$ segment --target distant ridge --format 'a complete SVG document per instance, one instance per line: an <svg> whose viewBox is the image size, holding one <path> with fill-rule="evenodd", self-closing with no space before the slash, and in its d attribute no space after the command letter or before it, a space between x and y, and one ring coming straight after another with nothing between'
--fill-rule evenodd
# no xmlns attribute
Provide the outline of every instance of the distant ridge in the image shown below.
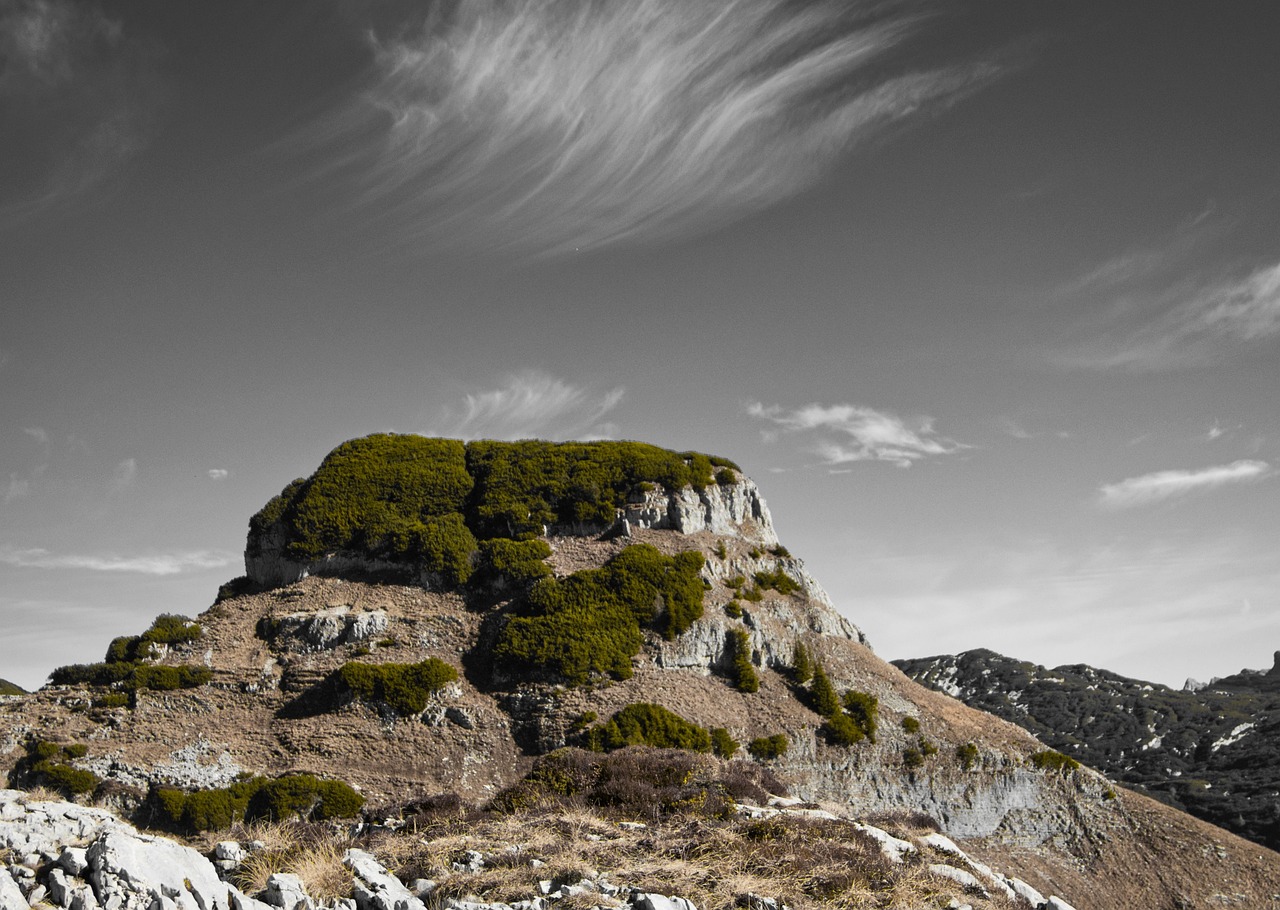
<svg viewBox="0 0 1280 910"><path fill-rule="evenodd" d="M913 679L1028 729L1046 744L1160 800L1273 849L1280 847L1280 762L1280 651L1269 671L1248 670L1204 684L1191 682L1181 690L1130 678L1081 664L1047 668L981 648L959 654L892 661Z"/></svg>
<svg viewBox="0 0 1280 910"><path fill-rule="evenodd" d="M7 696L28 694L26 690L19 686L5 679L0 678L0 696Z"/></svg>

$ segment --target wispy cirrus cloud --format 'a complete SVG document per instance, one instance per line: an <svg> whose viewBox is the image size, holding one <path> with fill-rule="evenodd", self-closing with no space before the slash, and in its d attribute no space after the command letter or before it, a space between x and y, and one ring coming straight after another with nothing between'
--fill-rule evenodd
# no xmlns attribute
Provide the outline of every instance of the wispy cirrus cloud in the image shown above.
<svg viewBox="0 0 1280 910"><path fill-rule="evenodd" d="M15 224L74 197L100 182L149 142L156 108L162 95L152 62L154 55L150 42L126 33L121 21L106 15L95 0L0 0L0 102L5 107L6 129L0 133L0 155L6 162L6 173L0 176L0 227Z"/></svg>
<svg viewBox="0 0 1280 910"><path fill-rule="evenodd" d="M617 427L604 421L623 399L625 392L621 387L600 391L572 383L538 370L528 370L510 375L500 387L467 394L460 410L447 409L440 423L447 427L446 434L470 438L514 439L535 437L560 438L600 438L614 435Z"/></svg>
<svg viewBox="0 0 1280 910"><path fill-rule="evenodd" d="M227 479L230 473L229 470L221 468L212 468L206 472L209 479L213 481L221 481Z"/></svg>
<svg viewBox="0 0 1280 910"><path fill-rule="evenodd" d="M835 466L861 461L885 461L905 468L925 458L953 454L969 447L934 432L932 418L923 417L910 421L890 413L863 406L848 404L826 405L815 403L791 410L755 402L746 407L748 415L772 424L784 432L804 437L807 448L819 456L826 465Z"/></svg>
<svg viewBox="0 0 1280 910"><path fill-rule="evenodd" d="M661 241L709 229L788 197L814 182L843 150L880 128L953 101L998 76L999 67L986 61L924 70L893 66L888 56L924 27L927 19L899 4L757 0L693 3L682 0L610 0L593 3L550 3L539 0L465 0L436 7L422 28L374 41L375 62L367 88L352 105L332 114L303 140L309 149L318 142L363 184L363 203L413 244L426 239L540 255L566 253L629 241Z"/></svg>
<svg viewBox="0 0 1280 910"><path fill-rule="evenodd" d="M157 576L174 575L189 571L222 568L236 561L234 554L212 550L201 550L134 556L124 556L112 554L79 555L69 554L56 554L42 548L20 548L0 547L0 563L22 568L70 570L82 570L115 573L132 573Z"/></svg>
<svg viewBox="0 0 1280 910"><path fill-rule="evenodd" d="M1280 262L1253 269L1250 273L1197 282L1186 281L1153 295L1124 294L1110 323L1104 326L1102 333L1058 358L1068 365L1099 369L1124 369L1134 371L1158 371L1211 363L1246 347L1253 347L1280 337Z"/></svg>
<svg viewBox="0 0 1280 910"><path fill-rule="evenodd" d="M1228 485L1256 481L1275 475L1268 462L1256 460L1239 460L1228 464L1193 470L1164 470L1130 478L1114 483L1101 486L1098 493L1099 503L1105 507L1118 509L1150 504Z"/></svg>

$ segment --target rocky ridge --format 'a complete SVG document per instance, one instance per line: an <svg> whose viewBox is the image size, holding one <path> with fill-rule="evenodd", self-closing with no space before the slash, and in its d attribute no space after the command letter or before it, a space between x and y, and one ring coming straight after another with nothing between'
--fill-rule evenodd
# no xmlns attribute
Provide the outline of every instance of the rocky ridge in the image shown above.
<svg viewBox="0 0 1280 910"><path fill-rule="evenodd" d="M296 565L288 557L288 516L255 525L245 554L249 577L230 584L198 619L200 635L139 657L140 666L205 666L210 682L190 689L133 689L122 705L114 689L88 684L55 685L0 705L0 751L16 784L34 742L66 743L67 766L101 777L94 799L136 812L148 789L161 785L194 789L226 786L240 775L305 772L349 782L375 806L394 806L425 795L448 793L482 803L520 779L540 754L585 743L586 728L636 704L657 704L706 729L721 728L738 743L783 736L786 752L763 759L799 799L827 802L859 817L892 812L927 812L973 856L982 856L1045 894L1066 893L1081 910L1210 900L1225 880L1261 903L1280 891L1280 857L1235 843L1230 836L1125 792L1087 768L1048 771L1033 760L1045 746L1025 731L912 682L875 656L856 627L834 610L825 592L777 541L768 509L750 481L726 467L713 487L636 484L606 523L544 524L549 572L559 579L601 566L638 543L666 555L701 554L702 615L670 639L647 627L626 674L577 687L542 676L520 677L490 659L495 640L522 609L518 594L506 588L451 587L396 560L338 546ZM334 678L349 662L408 665L428 658L456 667L460 676L432 693L421 710L403 711L336 691ZM791 667L802 644L838 690L872 697L879 730L850 745L836 743L808 685L798 684ZM759 684L752 692L732 682L740 640ZM1209 878L1186 858L1208 849L1219 859ZM1178 839L1153 846L1151 828L1179 831Z"/></svg>
<svg viewBox="0 0 1280 910"><path fill-rule="evenodd" d="M1027 729L1048 745L1106 773L1111 778L1272 849L1280 848L1280 768L1274 757L1280 753L1280 653L1270 671L1250 671L1177 690L1084 665L1047 668L985 650L893 662L915 680Z"/></svg>

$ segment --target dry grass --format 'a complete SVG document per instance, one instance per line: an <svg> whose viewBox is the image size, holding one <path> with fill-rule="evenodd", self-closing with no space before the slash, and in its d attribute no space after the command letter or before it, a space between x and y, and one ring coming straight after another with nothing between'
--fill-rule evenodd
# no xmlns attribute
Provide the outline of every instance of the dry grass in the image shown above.
<svg viewBox="0 0 1280 910"><path fill-rule="evenodd" d="M287 823L255 823L237 830L236 836L243 843L259 840L263 847L250 853L237 871L234 883L247 893L256 894L263 889L271 875L278 873L290 873L298 876L310 896L318 900L351 897L353 878L342 862L345 851L354 844L346 834L321 825Z"/></svg>

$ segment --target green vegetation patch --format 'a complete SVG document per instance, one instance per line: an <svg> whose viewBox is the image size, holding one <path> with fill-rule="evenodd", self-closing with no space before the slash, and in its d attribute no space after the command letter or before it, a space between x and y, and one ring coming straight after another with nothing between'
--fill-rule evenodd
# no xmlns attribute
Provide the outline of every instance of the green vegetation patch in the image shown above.
<svg viewBox="0 0 1280 910"><path fill-rule="evenodd" d="M979 760L980 754L976 745L972 742L968 742L961 745L957 746L955 752L956 758L963 770L967 771L975 767Z"/></svg>
<svg viewBox="0 0 1280 910"><path fill-rule="evenodd" d="M1057 751L1047 749L1032 754L1028 759L1039 769L1049 771L1056 771L1066 775L1078 769L1082 766L1076 759Z"/></svg>
<svg viewBox="0 0 1280 910"><path fill-rule="evenodd" d="M592 751L611 751L629 746L645 745L661 748L685 749L697 752L710 752L712 748L711 735L707 730L656 704L639 703L629 705L618 712L607 722L592 728L588 733L587 741Z"/></svg>
<svg viewBox="0 0 1280 910"><path fill-rule="evenodd" d="M631 676L631 659L642 647L641 625L649 625L671 640L702 616L704 588L699 574L704 562L701 554L692 550L669 557L644 544L628 547L599 569L583 570L561 579L547 577L536 583L501 630L494 648L494 660L525 669L550 671L576 685L585 684L593 674L608 674L622 680Z"/></svg>
<svg viewBox="0 0 1280 910"><path fill-rule="evenodd" d="M213 672L207 667L200 665L163 666L129 661L95 663L57 667L51 674L51 682L56 685L118 686L127 691L152 690L171 690L197 688L211 681Z"/></svg>
<svg viewBox="0 0 1280 910"><path fill-rule="evenodd" d="M0 696L11 696L28 694L26 690L19 686L5 679L0 679Z"/></svg>
<svg viewBox="0 0 1280 910"><path fill-rule="evenodd" d="M44 786L57 791L68 798L94 791L102 781L92 772L74 767L69 762L85 757L88 751L88 747L81 743L64 744L47 740L33 740L26 742L26 755L17 762L14 768L14 780L21 780L28 786Z"/></svg>
<svg viewBox="0 0 1280 910"><path fill-rule="evenodd" d="M226 788L187 792L171 787L153 788L148 801L154 816L163 826L176 830L191 832L224 830L239 822L262 820L278 821L296 817L306 822L357 816L365 799L345 782L317 778L309 774L294 774L272 780L256 776L238 781Z"/></svg>
<svg viewBox="0 0 1280 910"><path fill-rule="evenodd" d="M713 482L711 457L698 453L678 453L639 442L554 443L541 441L507 442L480 441L467 445L467 465L477 484L470 515L480 537L501 536L515 538L540 535L544 525L608 524L613 522L616 509L625 505L628 495L646 483L660 483L670 491L691 485L701 490Z"/></svg>
<svg viewBox="0 0 1280 910"><path fill-rule="evenodd" d="M199 624L187 617L174 614L162 614L155 619L151 627L139 636L124 636L113 639L108 648L104 662L113 663L129 662L153 658L160 652L153 645L172 645L196 641L202 636L203 630Z"/></svg>
<svg viewBox="0 0 1280 910"><path fill-rule="evenodd" d="M523 588L528 588L541 579L551 575L551 569L545 561L551 554L551 547L544 539L514 540L503 538L493 538L482 542L479 547L479 562L476 573L476 580L483 583L500 584Z"/></svg>
<svg viewBox="0 0 1280 910"><path fill-rule="evenodd" d="M789 746L789 739L785 734L779 733L771 736L754 738L748 745L748 751L755 759L763 761L770 760L781 756L787 753Z"/></svg>
<svg viewBox="0 0 1280 910"><path fill-rule="evenodd" d="M414 664L392 663L371 664L360 662L347 662L336 673L341 685L356 697L364 701L384 704L404 715L419 714L424 711L431 696L458 678L457 669L434 657Z"/></svg>
<svg viewBox="0 0 1280 910"><path fill-rule="evenodd" d="M751 661L751 645L747 632L742 629L731 629L727 637L732 662L730 668L730 678L736 690L746 693L753 693L759 690L759 678Z"/></svg>
<svg viewBox="0 0 1280 910"><path fill-rule="evenodd" d="M780 594L787 595L799 590L799 584L790 576L779 570L757 572L753 574L756 585L760 589L771 589L776 591Z"/></svg>

